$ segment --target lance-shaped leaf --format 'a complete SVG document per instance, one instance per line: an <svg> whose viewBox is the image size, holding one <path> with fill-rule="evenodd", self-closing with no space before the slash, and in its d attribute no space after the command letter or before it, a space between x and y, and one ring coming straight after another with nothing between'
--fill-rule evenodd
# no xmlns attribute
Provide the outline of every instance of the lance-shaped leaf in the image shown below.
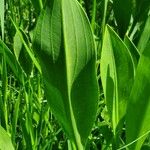
<svg viewBox="0 0 150 150"><path fill-rule="evenodd" d="M40 62L43 74L43 77L45 85L45 91L48 101L53 112L62 126L67 135L72 142L75 143L78 149L83 149L84 146L91 129L96 115L98 94L98 88L96 76L96 65L95 67L96 57L93 36L90 25L84 12L79 3L75 0L51 0L46 6L46 7L42 12L38 21L35 33L34 40L34 48Z"/></svg>
<svg viewBox="0 0 150 150"><path fill-rule="evenodd" d="M135 140L149 131L150 131L150 94L149 90L150 84L150 76L149 78L150 72L150 41L146 48L141 55L137 69L136 75L130 98L129 101L127 109L126 122L126 131L127 143L133 142ZM143 143L146 138L146 136L145 136L134 143L130 146L129 147L130 150L140 150Z"/></svg>
<svg viewBox="0 0 150 150"><path fill-rule="evenodd" d="M27 76L30 76L33 66L33 63L29 55L26 50L24 45L23 44L22 39L21 41L20 36L18 32L17 31L14 37L14 53L16 57L17 60L20 64ZM24 31L20 29L20 32L24 38L24 40L27 44L28 45L29 45L29 41L27 36Z"/></svg>
<svg viewBox="0 0 150 150"><path fill-rule="evenodd" d="M134 74L133 62L130 54L127 48L122 41L114 31L108 26L106 28L102 50L101 65L101 76L104 93L106 100L107 107L111 118L112 118L112 123L114 134L116 134L116 128L121 119L124 117L126 111L126 107L127 101L129 97L132 85Z"/></svg>
<svg viewBox="0 0 150 150"><path fill-rule="evenodd" d="M128 48L131 54L133 61L134 65L134 69L136 72L136 70L140 56L140 54L138 50L134 44L127 35L126 37L125 35L124 42Z"/></svg>

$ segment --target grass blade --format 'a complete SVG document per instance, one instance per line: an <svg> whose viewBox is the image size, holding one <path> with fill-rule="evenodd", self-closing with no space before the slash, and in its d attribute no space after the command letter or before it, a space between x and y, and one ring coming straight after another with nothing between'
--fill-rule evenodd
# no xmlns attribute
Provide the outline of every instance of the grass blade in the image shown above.
<svg viewBox="0 0 150 150"><path fill-rule="evenodd" d="M16 57L16 58L23 69L27 76L30 76L31 72L32 72L33 64L31 59L22 42L20 38L20 36L18 32L17 31L14 37L14 53ZM24 41L28 44L26 45L30 45L27 35L23 32L25 31L20 30L20 33L21 31L23 38L24 36Z"/></svg>
<svg viewBox="0 0 150 150"><path fill-rule="evenodd" d="M26 50L26 51L30 57L32 61L40 73L41 73L41 69L39 63L35 57L32 51L28 46L26 42L23 37L22 33L21 32L13 20L11 19L12 22L15 28L18 33L23 44Z"/></svg>

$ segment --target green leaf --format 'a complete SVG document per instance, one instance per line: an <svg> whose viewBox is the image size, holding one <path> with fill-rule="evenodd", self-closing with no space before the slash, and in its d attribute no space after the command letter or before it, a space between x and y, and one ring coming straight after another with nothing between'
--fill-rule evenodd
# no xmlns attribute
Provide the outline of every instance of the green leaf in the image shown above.
<svg viewBox="0 0 150 150"><path fill-rule="evenodd" d="M53 112L62 126L67 135L73 144L74 142L77 148L82 150L85 145L95 119L97 108L98 92L98 88L96 76L96 60L95 47L92 33L89 22L84 12L79 3L75 0L62 0L62 3L58 0L51 0L51 4L47 3L46 8L42 12L38 21L35 33L34 40L34 46L35 52L39 59L41 65L45 87L45 91L48 101Z"/></svg>
<svg viewBox="0 0 150 150"><path fill-rule="evenodd" d="M13 146L11 142L11 140L9 136L5 130L0 126L0 150L14 150Z"/></svg>
<svg viewBox="0 0 150 150"><path fill-rule="evenodd" d="M26 77L24 72L21 67L18 63L15 57L8 47L6 46L2 40L0 40L0 54L2 54L2 56L5 52L5 56L7 64L9 65L13 72L22 84L24 77Z"/></svg>
<svg viewBox="0 0 150 150"><path fill-rule="evenodd" d="M119 32L121 37L123 38L128 28L131 16L132 8L132 0L113 0L113 4L114 12L118 27Z"/></svg>
<svg viewBox="0 0 150 150"><path fill-rule="evenodd" d="M150 14L149 17L148 17L144 28L142 34L138 43L138 47L137 45L139 51L141 52L139 53L142 53L147 45L148 41L150 41Z"/></svg>
<svg viewBox="0 0 150 150"><path fill-rule="evenodd" d="M15 28L18 33L23 44L26 51L30 57L32 61L40 73L41 73L41 69L39 63L33 53L30 47L29 47L24 39L24 38L21 32L15 23L12 19L13 18L10 18Z"/></svg>
<svg viewBox="0 0 150 150"><path fill-rule="evenodd" d="M138 50L134 44L127 35L126 37L125 35L125 37L124 41L130 52L133 60L134 65L134 69L136 72L136 70L140 56L140 54Z"/></svg>
<svg viewBox="0 0 150 150"><path fill-rule="evenodd" d="M128 103L126 119L126 131L127 143L129 143L133 141L143 135L150 130L150 124L149 126L150 116L150 94L149 90L150 84L150 80L149 76L150 72L150 41L148 45L145 49L140 58L136 73L136 77L135 78L133 87L131 93ZM129 147L129 149L134 150L139 150L141 147L143 143L146 138L146 136L144 136L144 137L133 144Z"/></svg>
<svg viewBox="0 0 150 150"><path fill-rule="evenodd" d="M5 14L4 9L4 0L0 0L0 17L1 27L2 35L2 39L4 39L4 12Z"/></svg>
<svg viewBox="0 0 150 150"><path fill-rule="evenodd" d="M25 73L29 76L31 73L33 66L32 60L31 59L25 48L25 46L23 44L22 39L21 41L20 36L18 32L17 31L14 37L14 53L16 57L16 58L22 67ZM20 29L20 32L24 38L24 40L27 44L28 45L30 44L27 36L24 32L24 31Z"/></svg>
<svg viewBox="0 0 150 150"><path fill-rule="evenodd" d="M123 118L126 112L126 107L127 101L129 97L133 81L134 75L133 61L132 60L131 55L121 39L118 36L109 26L107 26L105 32L102 50L101 63L101 77L104 93L105 98L106 100L106 104L111 118L113 129L114 135L117 133L116 128L117 126Z"/></svg>
<svg viewBox="0 0 150 150"><path fill-rule="evenodd" d="M141 21L145 20L145 17L146 19L150 9L150 1L148 0L134 0L133 3L134 3L133 16L135 20L135 22Z"/></svg>

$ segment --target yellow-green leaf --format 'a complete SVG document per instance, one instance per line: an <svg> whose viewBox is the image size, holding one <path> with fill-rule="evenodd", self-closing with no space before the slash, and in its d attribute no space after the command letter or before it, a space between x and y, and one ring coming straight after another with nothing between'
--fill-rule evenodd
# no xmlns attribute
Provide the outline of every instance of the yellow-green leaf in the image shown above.
<svg viewBox="0 0 150 150"><path fill-rule="evenodd" d="M5 130L0 126L0 150L14 150L14 148L11 142L11 139Z"/></svg>
<svg viewBox="0 0 150 150"><path fill-rule="evenodd" d="M133 63L130 52L129 51L123 42L115 32L110 28L112 27L107 26L106 29L104 37L103 45L102 50L100 68L101 66L101 76L103 88L107 106L110 116L112 123L112 124L114 135L117 133L116 128L121 120L125 115L126 111L126 107L127 101L129 97L133 81L134 76L134 72Z"/></svg>

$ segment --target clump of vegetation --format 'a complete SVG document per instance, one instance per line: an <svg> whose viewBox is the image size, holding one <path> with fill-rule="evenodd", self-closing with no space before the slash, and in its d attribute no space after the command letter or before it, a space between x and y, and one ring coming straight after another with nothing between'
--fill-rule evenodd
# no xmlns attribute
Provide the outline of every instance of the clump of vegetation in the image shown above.
<svg viewBox="0 0 150 150"><path fill-rule="evenodd" d="M149 89L150 85L150 14L150 0L143 0L66 0L0 0L0 85L0 150L22 150L26 149L31 150L108 150L146 150L150 149L150 95Z"/></svg>

